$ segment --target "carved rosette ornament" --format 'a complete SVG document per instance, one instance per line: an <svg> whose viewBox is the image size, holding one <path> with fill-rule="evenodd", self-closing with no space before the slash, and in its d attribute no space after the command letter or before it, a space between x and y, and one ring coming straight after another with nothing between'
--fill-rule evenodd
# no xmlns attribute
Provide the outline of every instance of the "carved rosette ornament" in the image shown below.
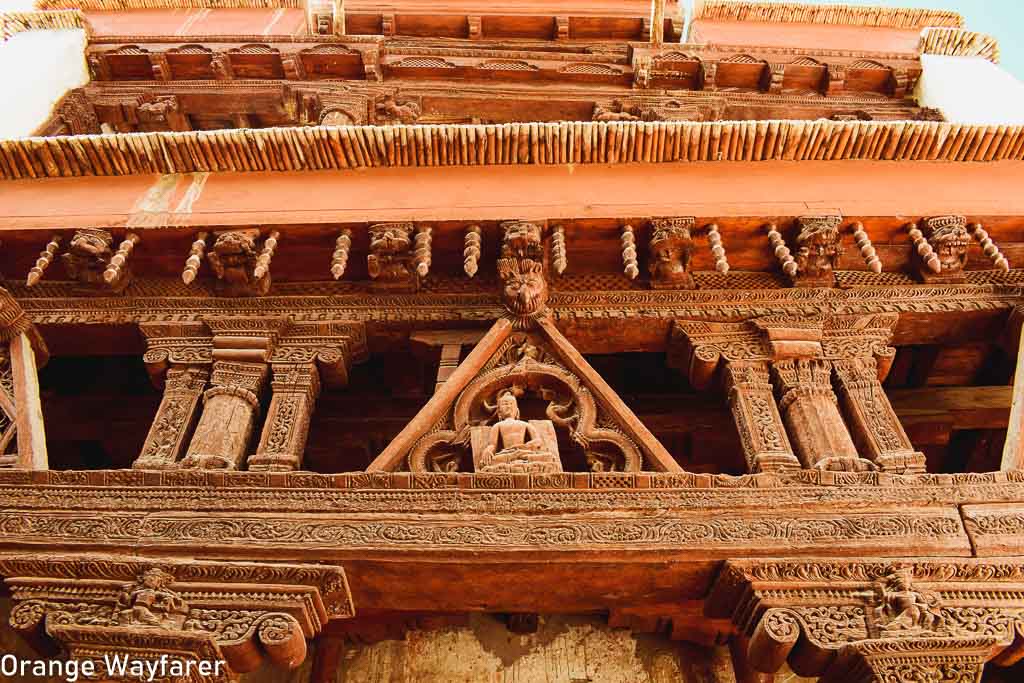
<svg viewBox="0 0 1024 683"><path fill-rule="evenodd" d="M747 658L754 670L774 674L786 661L797 675L832 683L903 683L907 681L979 681L986 661L1006 667L1024 657L1024 606L1020 603L1018 590L1024 566L1014 561L912 561L904 562L844 562L728 561L705 603L706 616L731 619L742 635L749 639Z"/></svg>
<svg viewBox="0 0 1024 683"><path fill-rule="evenodd" d="M914 245L913 254L915 273L920 280L927 283L960 283L965 281L964 268L966 264L968 249L972 241L966 226L966 217L950 215L927 218L923 222L923 231L913 224L907 227Z"/></svg>
<svg viewBox="0 0 1024 683"><path fill-rule="evenodd" d="M695 220L692 216L667 219L655 219L651 221L650 256L649 270L651 287L658 289L694 289L695 283L690 271L690 264L693 248L693 241L691 235L695 225Z"/></svg>
<svg viewBox="0 0 1024 683"><path fill-rule="evenodd" d="M106 661L114 657L170 666L169 659L190 670L187 675L177 675L173 669L164 672L168 679L209 683L232 680L268 662L277 668L294 669L303 663L307 650L306 640L321 632L329 619L353 617L354 612L345 574L341 568L327 565L232 563L94 555L39 556L1 555L0 567L15 603L9 623L44 653L58 644L71 659L93 661L95 670L104 680L136 680L130 669L120 672L106 669Z"/></svg>

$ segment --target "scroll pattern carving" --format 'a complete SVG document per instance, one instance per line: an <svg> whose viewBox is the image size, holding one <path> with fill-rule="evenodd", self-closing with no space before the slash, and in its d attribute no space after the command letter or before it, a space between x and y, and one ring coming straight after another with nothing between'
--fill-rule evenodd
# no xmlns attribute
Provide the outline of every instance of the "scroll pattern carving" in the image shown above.
<svg viewBox="0 0 1024 683"><path fill-rule="evenodd" d="M132 465L133 469L169 469L177 466L177 461L181 458L190 430L196 419L201 397L209 377L209 371L204 367L186 366L169 369L167 374L165 390L155 418L140 455Z"/></svg>

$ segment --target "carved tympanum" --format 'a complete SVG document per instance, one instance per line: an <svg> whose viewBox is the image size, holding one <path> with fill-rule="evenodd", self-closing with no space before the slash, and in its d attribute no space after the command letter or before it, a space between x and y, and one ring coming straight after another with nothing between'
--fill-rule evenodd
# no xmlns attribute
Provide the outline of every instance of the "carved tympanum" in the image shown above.
<svg viewBox="0 0 1024 683"><path fill-rule="evenodd" d="M656 219L651 221L650 257L649 270L651 277L650 283L653 288L664 289L691 289L695 287L694 280L690 272L690 263L693 247L691 235L695 222L693 216L668 219Z"/></svg>
<svg viewBox="0 0 1024 683"><path fill-rule="evenodd" d="M452 407L450 419L439 429L420 438L407 458L412 471L466 471L471 463L477 472L520 472L549 473L561 471L565 456L559 452L558 434L581 451L583 464L592 471L638 471L643 461L637 445L623 433L602 423L602 415L590 391L531 334L516 334L507 341L480 373L460 394ZM547 419L523 419L519 406L528 399L537 415Z"/></svg>

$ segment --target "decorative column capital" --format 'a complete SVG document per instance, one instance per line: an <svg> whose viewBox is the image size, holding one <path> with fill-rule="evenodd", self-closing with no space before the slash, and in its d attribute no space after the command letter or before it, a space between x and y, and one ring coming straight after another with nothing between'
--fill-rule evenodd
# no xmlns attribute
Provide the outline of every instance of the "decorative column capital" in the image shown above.
<svg viewBox="0 0 1024 683"><path fill-rule="evenodd" d="M121 675L106 671L104 657L127 657L157 665L189 667L192 671L182 679L207 682L235 680L236 675L257 669L266 659L275 666L292 669L302 664L307 652L306 640L320 634L329 619L349 618L355 614L344 570L328 565L222 562L84 554L47 556L2 554L0 567L15 603L10 619L12 626L40 646L59 644L74 659L92 661L100 678L129 679L131 672Z"/></svg>
<svg viewBox="0 0 1024 683"><path fill-rule="evenodd" d="M748 658L756 670L773 674L787 661L796 674L831 682L866 683L878 681L937 680L978 681L984 663L993 659L1006 666L1024 657L1024 606L1017 597L1024 574L1024 562L959 560L873 562L744 560L727 562L704 605L706 616L730 619L749 640ZM955 678L940 676L957 671Z"/></svg>

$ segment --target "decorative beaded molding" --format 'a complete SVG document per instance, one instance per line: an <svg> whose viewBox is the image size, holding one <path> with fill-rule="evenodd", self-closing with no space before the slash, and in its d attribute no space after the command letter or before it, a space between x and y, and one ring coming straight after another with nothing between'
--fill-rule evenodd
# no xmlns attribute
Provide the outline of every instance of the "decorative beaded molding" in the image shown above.
<svg viewBox="0 0 1024 683"><path fill-rule="evenodd" d="M788 2L753 2L726 0L708 0L696 6L693 19L783 23L807 23L917 29L931 26L962 27L964 23L963 17L957 12L924 9L842 5L819 5Z"/></svg>
<svg viewBox="0 0 1024 683"><path fill-rule="evenodd" d="M998 64L1000 60L1000 51L998 41L993 37L987 34L956 29L942 28L927 28L922 32L919 49L920 54L927 54L953 56L980 56L994 63Z"/></svg>
<svg viewBox="0 0 1024 683"><path fill-rule="evenodd" d="M257 9L300 8L304 6L301 0L37 0L36 5L37 9L72 9L110 11L117 11L147 9L215 9L238 8Z"/></svg>
<svg viewBox="0 0 1024 683"><path fill-rule="evenodd" d="M5 41L19 33L33 30L86 29L86 23L80 10L69 10L67 11L48 11L0 13L0 41Z"/></svg>
<svg viewBox="0 0 1024 683"><path fill-rule="evenodd" d="M774 121L712 122L574 122L459 125L300 127L189 132L166 132L24 138L0 141L0 179L206 172L293 171L377 167L649 163L693 161L730 161L813 160L988 161L1024 159L1024 126L966 125L932 122L890 122Z"/></svg>

